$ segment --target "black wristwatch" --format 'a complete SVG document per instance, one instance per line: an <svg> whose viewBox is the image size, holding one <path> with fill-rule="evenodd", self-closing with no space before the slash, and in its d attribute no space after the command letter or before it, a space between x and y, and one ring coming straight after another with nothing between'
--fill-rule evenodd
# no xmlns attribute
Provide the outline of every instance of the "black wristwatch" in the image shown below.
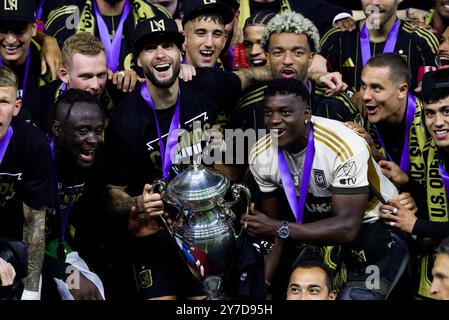
<svg viewBox="0 0 449 320"><path fill-rule="evenodd" d="M282 239L287 239L289 236L289 231L288 222L286 221L282 221L282 224L277 228L276 233L277 237L281 238Z"/></svg>

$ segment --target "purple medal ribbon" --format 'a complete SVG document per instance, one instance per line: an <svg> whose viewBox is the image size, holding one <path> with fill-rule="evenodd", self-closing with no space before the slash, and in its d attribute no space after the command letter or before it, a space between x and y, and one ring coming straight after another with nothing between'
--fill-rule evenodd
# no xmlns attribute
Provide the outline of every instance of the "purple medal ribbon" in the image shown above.
<svg viewBox="0 0 449 320"><path fill-rule="evenodd" d="M362 57L362 63L364 67L367 61L371 58L370 39L368 29L366 25L366 20L360 34L361 53ZM399 21L397 17L393 26L388 35L383 52L386 53L393 52L395 47L398 35L399 29Z"/></svg>
<svg viewBox="0 0 449 320"><path fill-rule="evenodd" d="M63 245L65 238L65 234L68 222L69 217L74 203L74 199L73 194L75 190L75 183L72 187L68 196L69 201L63 213L61 213L61 205L59 191L57 170L56 161L55 149L54 144L54 138L51 134L49 137L49 143L51 151L54 168L54 172L56 185L55 190L56 194L55 201L55 210L57 214L60 218L60 228L61 228L59 236L59 245Z"/></svg>
<svg viewBox="0 0 449 320"><path fill-rule="evenodd" d="M440 152L438 152L439 157L439 161L438 161L440 173L444 187L446 194L446 198L449 199L449 176L443 165L443 160Z"/></svg>
<svg viewBox="0 0 449 320"><path fill-rule="evenodd" d="M314 123L310 122L310 129L304 163L299 199L297 197L295 188L286 159L282 148L278 148L278 161L281 178L290 207L295 215L297 224L302 224L302 221L308 189L311 174L315 151L314 141L313 124Z"/></svg>
<svg viewBox="0 0 449 320"><path fill-rule="evenodd" d="M162 164L163 178L168 179L172 163L173 153L175 150L176 145L178 141L178 131L180 123L180 88L179 90L177 102L176 107L170 127L167 139L167 145L166 149L165 149L157 116L155 107L145 82L141 85L141 95L153 112L155 120L160 148L160 151L162 159Z"/></svg>
<svg viewBox="0 0 449 320"><path fill-rule="evenodd" d="M30 51L28 48L27 55L27 56L25 64L25 70L23 83L22 88L22 97L21 97L23 100L23 96L24 97L28 79L31 59L30 58ZM0 66L4 66L3 61L0 57Z"/></svg>
<svg viewBox="0 0 449 320"><path fill-rule="evenodd" d="M13 134L13 130L11 126L9 126L6 132L4 137L0 140L0 165L2 162L8 146Z"/></svg>
<svg viewBox="0 0 449 320"><path fill-rule="evenodd" d="M406 119L405 132L404 143L401 156L400 167L404 172L408 174L410 167L409 142L409 138L410 128L412 124L415 115L416 107L416 100L414 96L410 93L408 93L408 100L406 114ZM376 128L376 133L377 137L387 156L390 161L393 161L387 150L379 133Z"/></svg>
<svg viewBox="0 0 449 320"><path fill-rule="evenodd" d="M36 12L36 20L41 20L43 11L43 8L44 0L41 0L40 4Z"/></svg>
<svg viewBox="0 0 449 320"><path fill-rule="evenodd" d="M119 59L121 50L121 46L123 30L123 26L125 21L131 10L131 6L129 1L125 1L124 8L121 18L112 42L109 37L109 32L104 20L99 11L96 4L96 1L94 1L93 6L96 17L100 35L101 40L105 48L107 58L108 66L114 73L118 70Z"/></svg>

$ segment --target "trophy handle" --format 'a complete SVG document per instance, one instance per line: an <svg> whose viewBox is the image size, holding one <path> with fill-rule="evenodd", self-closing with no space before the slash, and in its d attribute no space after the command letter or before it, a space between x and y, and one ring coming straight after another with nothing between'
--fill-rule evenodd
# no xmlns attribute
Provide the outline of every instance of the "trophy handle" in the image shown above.
<svg viewBox="0 0 449 320"><path fill-rule="evenodd" d="M171 198L167 192L166 193L167 185L167 180L163 178L159 179L158 179L153 182L153 190L160 193L163 200L169 204L176 207L177 208L179 208L179 205L171 200Z"/></svg>
<svg viewBox="0 0 449 320"><path fill-rule="evenodd" d="M228 209L232 207L237 204L237 203L241 198L241 194L243 193L246 199L246 210L245 214L248 214L250 206L251 200L251 193L249 189L243 184L237 183L232 185L231 190L232 195L234 199L233 201L228 202L226 201L222 198L217 201L217 205L222 209ZM234 232L235 238L237 238L241 235L242 231L242 229L241 229L239 234L235 236L235 230Z"/></svg>

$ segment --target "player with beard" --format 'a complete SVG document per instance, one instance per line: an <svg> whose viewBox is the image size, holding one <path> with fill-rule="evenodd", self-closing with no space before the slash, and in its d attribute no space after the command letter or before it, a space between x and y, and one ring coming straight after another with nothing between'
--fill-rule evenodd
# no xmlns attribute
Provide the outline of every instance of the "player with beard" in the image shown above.
<svg viewBox="0 0 449 320"><path fill-rule="evenodd" d="M62 48L65 40L75 33L82 32L87 32L100 38L105 47L108 65L110 71L108 77L118 89L127 92L132 91L139 78L136 72L132 52L135 27L140 21L162 15L169 15L165 8L148 3L143 0L76 0L65 3L59 7L52 10L48 15L46 26L46 33L55 37Z"/></svg>
<svg viewBox="0 0 449 320"><path fill-rule="evenodd" d="M414 28L408 23L397 18L397 6L403 0L360 0L367 18L357 23L357 28L352 31L343 31L337 27L326 33L321 40L321 52L328 61L331 70L340 72L343 76L343 81L347 83L352 94L358 91L361 85L361 71L369 58L381 53L394 52L402 56L410 68L412 76L411 86L414 90L417 86L418 69L422 66L435 66L435 56L437 52L438 44L437 38L430 31Z"/></svg>
<svg viewBox="0 0 449 320"><path fill-rule="evenodd" d="M43 269L44 283L44 292L51 295L52 282L51 278L55 278L58 290L62 299L89 300L95 300L104 299L103 287L100 278L90 271L85 262L86 258L83 251L86 245L97 248L101 247L96 243L82 238L88 234L87 230L92 229L101 234L100 221L104 221L100 215L104 211L101 207L104 187L102 173L102 151L101 147L104 122L104 116L96 97L88 92L75 89L70 89L60 96L55 107L51 136L52 145L55 162L56 175L58 183L53 188L57 197L54 208L47 210L46 240L47 244ZM69 285L79 275L79 289ZM96 251L97 259L100 251Z"/></svg>
<svg viewBox="0 0 449 320"><path fill-rule="evenodd" d="M178 76L182 59L181 50L184 39L173 20L164 18L157 18L138 24L135 47L138 63L144 70L146 82L123 101L117 108L106 134L106 155L109 184L110 205L115 215L123 219L122 226L127 226L135 237L130 238L132 245L123 251L133 255L139 251L152 253L148 255L137 254L133 271L139 280L139 293L143 298L155 298L159 297L172 299L178 296L189 296L203 294L191 284L191 275L186 276L185 265L181 263L174 247L170 251L167 231L162 230L157 217L163 213L163 205L159 194L153 193L152 186L148 184L160 177L169 178L183 166L201 158L206 140L204 133L215 124L218 110L232 108L240 91L257 80L262 81L270 77L268 70L244 70L233 73L227 73L211 68L197 68L197 74L190 83L179 81ZM120 292L130 299L133 288L123 288ZM194 288L189 292L181 292L176 289ZM151 275L153 286L147 285ZM159 259L150 259L156 255ZM126 243L121 240L121 246ZM188 285L182 285L187 280ZM181 131L176 130L180 126Z"/></svg>

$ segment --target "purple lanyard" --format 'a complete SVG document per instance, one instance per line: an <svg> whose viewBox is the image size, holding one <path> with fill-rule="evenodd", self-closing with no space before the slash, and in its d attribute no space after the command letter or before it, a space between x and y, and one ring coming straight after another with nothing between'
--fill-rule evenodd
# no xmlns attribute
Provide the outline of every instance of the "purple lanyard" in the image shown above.
<svg viewBox="0 0 449 320"><path fill-rule="evenodd" d="M446 194L446 197L449 201L449 176L443 165L443 160L440 152L438 152L439 159L438 164L439 162L439 167L440 173L443 183Z"/></svg>
<svg viewBox="0 0 449 320"><path fill-rule="evenodd" d="M53 163L56 187L55 188L56 195L55 200L55 210L57 215L60 219L60 226L59 243L63 245L65 238L65 234L68 222L69 217L74 203L74 199L73 194L75 190L75 182L72 187L69 193L68 197L69 201L63 213L61 213L61 206L59 190L57 169L56 162L56 158L54 144L54 138L51 134L49 138L49 143L51 151Z"/></svg>
<svg viewBox="0 0 449 320"><path fill-rule="evenodd" d="M36 20L41 20L43 11L43 8L44 0L41 0L40 4L36 12Z"/></svg>
<svg viewBox="0 0 449 320"><path fill-rule="evenodd" d="M415 115L416 109L416 100L414 96L410 93L408 93L408 100L406 114L406 119L405 132L404 143L401 156L400 167L404 172L408 174L410 167L409 143L409 134L412 123ZM393 161L387 150L379 133L376 128L376 134L380 144L384 150L389 160Z"/></svg>
<svg viewBox="0 0 449 320"><path fill-rule="evenodd" d="M307 144L302 177L299 199L297 197L295 188L286 159L282 148L278 148L278 161L281 178L286 195L291 208L296 218L296 222L302 225L302 221L308 189L314 157L315 151L314 141L313 124L314 123L310 122L310 130Z"/></svg>
<svg viewBox="0 0 449 320"><path fill-rule="evenodd" d="M13 130L11 126L9 126L6 132L4 137L0 140L0 165L2 162L8 146L13 134Z"/></svg>
<svg viewBox="0 0 449 320"><path fill-rule="evenodd" d="M180 123L180 88L178 95L175 112L171 123L167 139L167 148L165 149L157 116L155 107L147 87L146 83L144 82L141 87L141 95L148 105L153 112L155 120L158 135L158 139L160 147L160 151L162 159L162 164L163 178L167 179L169 178L173 155L176 145L178 141L178 131Z"/></svg>
<svg viewBox="0 0 449 320"><path fill-rule="evenodd" d="M371 58L370 39L368 29L366 25L366 20L360 34L361 53L363 66L365 66L367 61ZM388 35L383 52L386 53L393 52L395 47L398 35L399 29L399 21L397 17L393 26Z"/></svg>
<svg viewBox="0 0 449 320"><path fill-rule="evenodd" d="M105 48L107 58L108 66L114 73L118 70L119 59L121 50L121 46L123 30L123 26L125 21L131 10L131 6L129 1L125 0L124 8L117 30L111 43L108 29L98 9L95 1L93 2L93 6L96 17L97 23L99 30L101 40Z"/></svg>
<svg viewBox="0 0 449 320"><path fill-rule="evenodd" d="M25 70L23 83L22 88L22 98L21 96L22 100L25 94L26 87L28 79L29 72L30 66L30 49L28 49L27 54L27 56L25 64ZM3 61L0 57L0 66L4 66Z"/></svg>

